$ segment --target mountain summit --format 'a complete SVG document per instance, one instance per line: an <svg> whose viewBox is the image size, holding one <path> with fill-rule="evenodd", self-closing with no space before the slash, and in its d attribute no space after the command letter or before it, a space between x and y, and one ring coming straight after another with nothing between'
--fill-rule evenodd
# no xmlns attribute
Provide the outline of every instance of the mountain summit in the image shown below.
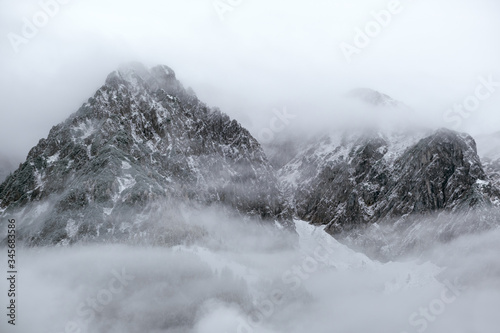
<svg viewBox="0 0 500 333"><path fill-rule="evenodd" d="M160 230L173 221L154 221L159 203L170 202L174 212L177 201L205 204L219 204L243 214L270 220L283 220L286 216L280 197L277 179L259 143L238 123L216 109L209 108L177 80L174 71L166 66L157 66L149 69L139 63L132 63L111 73L102 87L75 113L64 122L52 128L47 138L43 139L30 151L26 160L0 187L0 210L5 215L19 218L18 236L31 244L65 244L84 239L101 239L132 238L157 232L147 225L154 223Z"/></svg>
<svg viewBox="0 0 500 333"><path fill-rule="evenodd" d="M347 95L347 97L361 101L372 106L381 107L379 106L386 107L407 107L403 103L398 101L387 95L375 90L367 88L358 88L350 91Z"/></svg>

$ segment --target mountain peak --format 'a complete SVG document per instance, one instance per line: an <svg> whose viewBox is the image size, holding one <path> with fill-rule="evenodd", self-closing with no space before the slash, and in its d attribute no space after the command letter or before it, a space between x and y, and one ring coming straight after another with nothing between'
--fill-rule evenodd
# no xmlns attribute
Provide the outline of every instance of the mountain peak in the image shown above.
<svg viewBox="0 0 500 333"><path fill-rule="evenodd" d="M158 65L148 69L145 65L139 62L134 61L121 65L117 71L123 78L129 78L132 76L138 76L145 80L147 80L153 77L158 80L169 78L175 78L175 72L169 67L165 65Z"/></svg>
<svg viewBox="0 0 500 333"><path fill-rule="evenodd" d="M48 136L33 147L24 163L0 185L0 214L20 217L24 224L19 226L18 236L31 244L67 244L84 239L104 240L133 238L140 234L147 239L159 228L168 229L171 225L154 217L164 211L176 215L178 208L176 202L187 202L191 205L217 205L236 213L267 221L288 220L287 207L280 197L278 181L259 144L239 123L216 109L211 109L183 88L172 70L166 66L157 66L150 69L139 63L131 63L111 73L103 86L75 113L62 123L53 127Z"/></svg>
<svg viewBox="0 0 500 333"><path fill-rule="evenodd" d="M349 97L366 103L375 106L383 106L398 107L404 104L400 102L387 95L375 90L368 88L358 88L350 91L347 95Z"/></svg>
<svg viewBox="0 0 500 333"><path fill-rule="evenodd" d="M119 67L119 69L114 71L108 75L105 84L110 87L117 88L121 85L127 86L129 88L141 89L141 88L153 91L156 91L161 89L168 93L179 93L185 90L182 85L176 78L175 72L169 67L165 65L160 65L148 68L143 64L139 62L130 62Z"/></svg>

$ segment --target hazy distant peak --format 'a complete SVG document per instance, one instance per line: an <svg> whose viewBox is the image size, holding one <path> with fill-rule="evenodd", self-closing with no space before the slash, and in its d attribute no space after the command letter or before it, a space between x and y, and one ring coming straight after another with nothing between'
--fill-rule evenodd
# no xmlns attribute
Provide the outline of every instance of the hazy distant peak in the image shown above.
<svg viewBox="0 0 500 333"><path fill-rule="evenodd" d="M359 100L368 104L375 106L387 106L396 107L403 106L404 104L394 99L388 95L381 93L378 91L368 88L358 88L350 91L347 95L348 97Z"/></svg>

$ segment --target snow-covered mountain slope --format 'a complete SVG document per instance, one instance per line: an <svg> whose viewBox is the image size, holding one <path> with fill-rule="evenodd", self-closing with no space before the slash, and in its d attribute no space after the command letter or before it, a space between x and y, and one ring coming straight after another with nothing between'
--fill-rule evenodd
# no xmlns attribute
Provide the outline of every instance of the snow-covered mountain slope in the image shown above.
<svg viewBox="0 0 500 333"><path fill-rule="evenodd" d="M43 139L30 151L26 161L0 187L0 206L6 216L19 218L18 237L34 244L67 243L82 239L127 237L141 232L154 233L153 229L145 227L147 221L161 218L153 214L160 202L163 206L162 212L168 204L171 215L160 217L172 225L177 218L176 209L177 201L207 204L221 204L235 209L242 214L270 220L285 220L287 215L282 204L277 179L259 143L236 121L215 109L210 109L176 79L174 71L164 65L148 69L136 62L110 74L105 83L81 108L64 122L52 128L47 138Z"/></svg>
<svg viewBox="0 0 500 333"><path fill-rule="evenodd" d="M353 227L386 219L398 219L409 215L445 211L456 212L474 207L487 207L499 203L499 191L490 182L484 172L476 150L475 143L471 136L444 129L436 131L393 132L365 131L353 131L327 135L313 140L301 148L298 154L279 171L279 177L292 200L298 217L316 224L326 225L326 230L331 233L347 230Z"/></svg>

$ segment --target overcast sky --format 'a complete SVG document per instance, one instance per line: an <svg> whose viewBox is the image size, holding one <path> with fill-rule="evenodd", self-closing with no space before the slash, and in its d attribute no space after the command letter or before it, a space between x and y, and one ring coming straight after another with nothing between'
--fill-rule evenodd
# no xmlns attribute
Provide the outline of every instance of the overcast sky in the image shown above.
<svg viewBox="0 0 500 333"><path fill-rule="evenodd" d="M356 87L369 87L390 95L412 107L416 116L430 123L449 126L458 125L457 129L477 134L500 131L500 87L481 88L479 103L468 118L450 113L454 121L443 119L448 109L468 98L473 103L481 77L500 82L500 3L496 0L401 0L398 10L387 0L217 0L146 0L142 1L112 0L64 0L52 17L44 16L39 0L0 0L0 142L0 154L22 160L39 139L46 136L51 127L67 118L101 86L108 74L124 62L138 60L149 66L164 64L171 67L185 86L193 88L200 99L237 119L255 135L271 121L274 109L286 109L297 117L294 121L299 124L334 124L352 116L335 98ZM340 46L349 44L356 48L355 40L358 29L367 30L373 36L347 60ZM372 13L389 9L395 11L378 31ZM37 32L24 27L34 22L41 26Z"/></svg>

